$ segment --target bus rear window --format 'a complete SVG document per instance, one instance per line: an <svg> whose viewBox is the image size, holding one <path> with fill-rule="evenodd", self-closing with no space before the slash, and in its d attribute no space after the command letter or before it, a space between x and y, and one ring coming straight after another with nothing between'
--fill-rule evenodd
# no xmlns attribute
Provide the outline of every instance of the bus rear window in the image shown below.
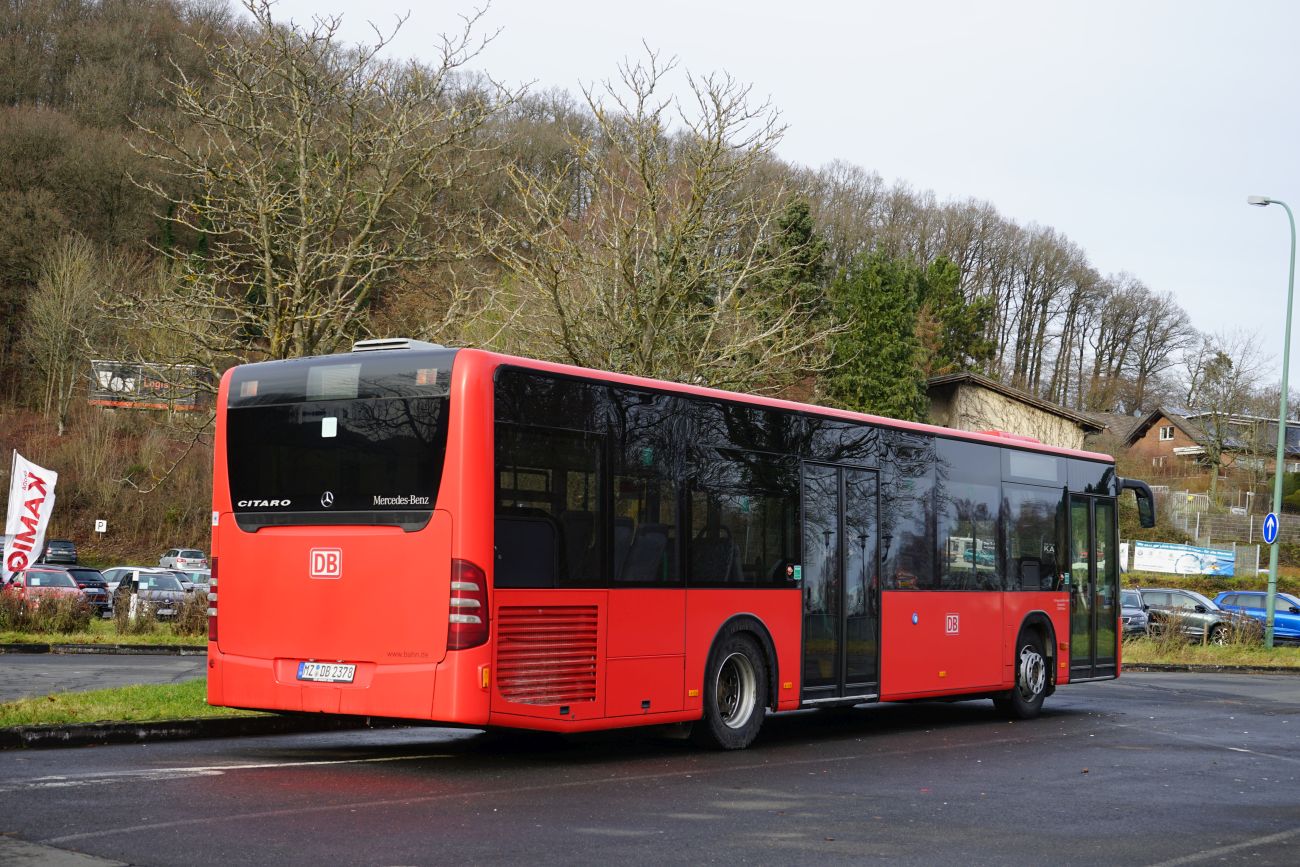
<svg viewBox="0 0 1300 867"><path fill-rule="evenodd" d="M395 352L360 358L356 355L252 365L238 368L232 376L226 418L226 451L231 495L237 524L246 531L269 525L390 524L414 531L427 524L436 500L445 457L449 374L454 352Z"/></svg>

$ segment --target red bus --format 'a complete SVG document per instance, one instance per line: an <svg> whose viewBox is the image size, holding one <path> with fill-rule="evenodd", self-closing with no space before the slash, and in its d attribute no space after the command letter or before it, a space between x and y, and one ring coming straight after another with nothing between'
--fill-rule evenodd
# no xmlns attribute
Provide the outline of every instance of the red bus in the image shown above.
<svg viewBox="0 0 1300 867"><path fill-rule="evenodd" d="M1043 446L1028 438L964 432L782 401L413 341L365 341L346 354L238 366L221 379L216 423L208 696L213 705L573 732L614 727L691 723L696 740L729 749L751 744L767 712L881 701L983 696L1018 718L1033 717L1058 684L1119 676L1117 495L1132 488L1145 525L1155 518L1149 486L1117 476L1110 456Z"/></svg>

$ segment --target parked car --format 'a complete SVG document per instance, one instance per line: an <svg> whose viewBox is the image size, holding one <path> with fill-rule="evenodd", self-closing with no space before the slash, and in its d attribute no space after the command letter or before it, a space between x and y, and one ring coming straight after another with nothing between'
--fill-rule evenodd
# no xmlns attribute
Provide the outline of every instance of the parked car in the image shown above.
<svg viewBox="0 0 1300 867"><path fill-rule="evenodd" d="M1290 641L1300 641L1300 598L1292 594L1284 593L1276 593L1274 623L1274 638ZM1267 595L1265 591L1224 591L1217 595L1215 601L1222 608L1249 616L1263 624L1266 618Z"/></svg>
<svg viewBox="0 0 1300 867"><path fill-rule="evenodd" d="M176 616L187 594L177 577L170 570L149 568L133 569L123 575L113 591L113 605L115 609L119 607L128 607L133 596L153 604L155 617L166 619Z"/></svg>
<svg viewBox="0 0 1300 867"><path fill-rule="evenodd" d="M4 587L2 592L15 594L39 605L40 599L59 596L85 596L71 576L64 569L34 566L22 572L16 573Z"/></svg>
<svg viewBox="0 0 1300 867"><path fill-rule="evenodd" d="M209 588L211 570L185 570L173 569L172 571L181 581L188 593L197 590L202 590L206 592Z"/></svg>
<svg viewBox="0 0 1300 867"><path fill-rule="evenodd" d="M1122 631L1124 636L1147 634L1149 617L1138 590L1121 590L1121 613Z"/></svg>
<svg viewBox="0 0 1300 867"><path fill-rule="evenodd" d="M201 550L181 548L171 548L159 559L159 567L183 570L198 569L207 569L209 565L206 555Z"/></svg>
<svg viewBox="0 0 1300 867"><path fill-rule="evenodd" d="M117 566L102 570L102 574L108 586L108 591L111 598L122 579L132 572L140 570L150 570L156 567L132 566Z"/></svg>
<svg viewBox="0 0 1300 867"><path fill-rule="evenodd" d="M1155 633L1173 628L1193 638L1206 638L1214 644L1224 644L1235 638L1258 639L1262 634L1259 624L1249 616L1222 609L1207 597L1194 591L1172 588L1142 588L1137 591L1147 609L1150 632Z"/></svg>
<svg viewBox="0 0 1300 867"><path fill-rule="evenodd" d="M95 569L83 566L59 566L43 565L32 569L38 569L42 572L50 572L59 571L67 573L82 592L100 616L105 617L111 613L111 605L108 587L102 573Z"/></svg>
<svg viewBox="0 0 1300 867"><path fill-rule="evenodd" d="M47 542L41 561L41 563L74 565L78 563L78 556L76 546L72 541L63 539L54 539Z"/></svg>

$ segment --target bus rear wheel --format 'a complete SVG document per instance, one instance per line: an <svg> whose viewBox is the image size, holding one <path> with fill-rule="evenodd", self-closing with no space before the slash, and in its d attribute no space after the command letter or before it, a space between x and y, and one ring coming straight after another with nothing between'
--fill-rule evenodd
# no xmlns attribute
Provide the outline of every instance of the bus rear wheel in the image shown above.
<svg viewBox="0 0 1300 867"><path fill-rule="evenodd" d="M747 635L737 634L725 638L712 652L706 674L703 718L693 726L692 739L701 746L730 750L746 748L754 741L762 725L767 704L767 674L764 656L755 641Z"/></svg>
<svg viewBox="0 0 1300 867"><path fill-rule="evenodd" d="M1048 664L1043 652L1042 641L1033 633L1023 633L1017 643L1018 649L1015 668L1015 686L1007 692L994 698L994 704L1001 711L1016 719L1030 719L1038 716L1047 693Z"/></svg>

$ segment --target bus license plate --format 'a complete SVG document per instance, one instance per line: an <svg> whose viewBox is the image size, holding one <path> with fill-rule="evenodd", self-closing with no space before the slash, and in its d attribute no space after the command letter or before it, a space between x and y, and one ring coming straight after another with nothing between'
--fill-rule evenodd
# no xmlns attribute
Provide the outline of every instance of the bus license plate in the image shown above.
<svg viewBox="0 0 1300 867"><path fill-rule="evenodd" d="M351 683L354 678L356 664L321 663L317 662L300 662L298 668L297 679L309 681L337 683Z"/></svg>

